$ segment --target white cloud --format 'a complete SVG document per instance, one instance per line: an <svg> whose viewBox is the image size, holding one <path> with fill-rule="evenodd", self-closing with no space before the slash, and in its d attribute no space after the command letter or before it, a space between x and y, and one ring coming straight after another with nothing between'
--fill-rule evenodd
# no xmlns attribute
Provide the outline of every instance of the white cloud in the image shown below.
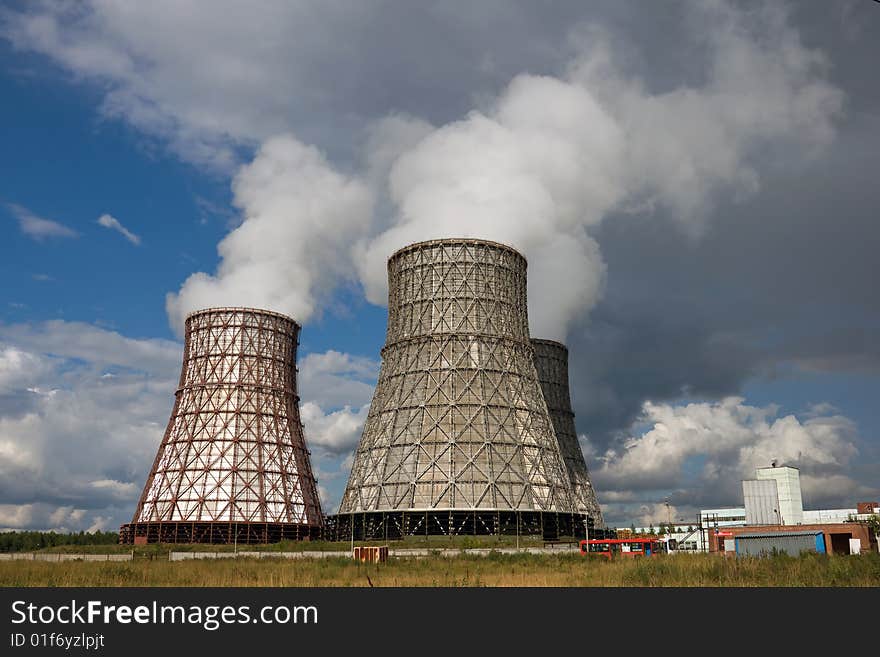
<svg viewBox="0 0 880 657"><path fill-rule="evenodd" d="M854 504L859 493L866 492L845 475L857 455L857 429L852 420L841 415L814 415L802 420L793 415L778 416L778 407L759 407L747 405L741 397L729 397L719 402L693 403L681 406L645 402L639 423L649 427L644 433L630 436L621 446L598 457L599 467L592 470L592 477L603 499L613 503L634 500L633 493L640 491L656 498L658 491L675 491L678 499L691 499L695 504L718 503L736 506L742 503L741 480L755 477L755 468L769 465L772 460L800 468L806 505L811 509L824 504Z"/></svg>
<svg viewBox="0 0 880 657"><path fill-rule="evenodd" d="M648 527L653 526L658 529L661 524L677 523L682 516L678 508L671 504L667 505L662 502L642 504L637 507L634 513L629 514L631 524L633 524L637 527Z"/></svg>
<svg viewBox="0 0 880 657"><path fill-rule="evenodd" d="M88 510L68 505L56 506L38 503L16 505L0 504L0 531L19 530L36 530L62 532L67 532L84 530L88 532L101 531L117 531L118 527L109 516L91 515Z"/></svg>
<svg viewBox="0 0 880 657"><path fill-rule="evenodd" d="M356 3L323 2L319 8L310 3L275 0L260 3L259 9L230 0L216 0L206 3L159 0L148 3L121 3L92 0L82 3L35 2L18 11L7 10L0 14L0 33L17 48L43 54L78 79L98 83L105 92L101 110L105 116L125 120L144 133L164 140L182 159L219 171L232 171L238 160L237 149L241 144L252 145L290 128L291 115L306 114L326 93L314 88L315 60L347 60L350 55L344 44L352 25L370 11Z"/></svg>
<svg viewBox="0 0 880 657"><path fill-rule="evenodd" d="M126 240L137 246L141 244L141 238L127 229L114 216L107 214L102 214L97 221L98 224L106 228L117 231L124 236Z"/></svg>
<svg viewBox="0 0 880 657"><path fill-rule="evenodd" d="M140 488L135 482L122 482L112 479L104 479L90 482L91 486L102 491L106 491L119 498L123 501L129 501L140 493Z"/></svg>
<svg viewBox="0 0 880 657"><path fill-rule="evenodd" d="M304 145L291 136L279 136L264 142L253 162L241 169L233 180L234 203L243 210L244 222L221 241L218 247L221 261L215 275L198 272L190 276L177 294L168 294L166 305L173 328L181 332L186 314L196 309L213 306L256 306L288 314L300 323L309 320L329 294L342 282L354 278L353 268L345 247L368 229L372 208L372 195L364 182L336 173L317 149Z"/></svg>
<svg viewBox="0 0 880 657"><path fill-rule="evenodd" d="M0 341L0 394L15 389L26 389L37 381L48 372L49 366L45 359L11 345L5 345Z"/></svg>
<svg viewBox="0 0 880 657"><path fill-rule="evenodd" d="M317 446L331 455L339 456L349 452L357 446L369 407L379 367L378 361L332 350L326 352L309 354L302 359L300 367L299 385L303 401L300 407L306 438L310 446Z"/></svg>
<svg viewBox="0 0 880 657"><path fill-rule="evenodd" d="M322 485L318 484L317 487L319 497L322 509L324 513L328 513L328 511L334 503L333 495L327 488Z"/></svg>
<svg viewBox="0 0 880 657"><path fill-rule="evenodd" d="M0 362L3 374L0 380L0 497L7 512L0 514L0 525L14 527L83 529L128 521L159 443L171 408L180 362L180 344L159 340L135 340L91 325L55 321L34 325L0 325ZM114 370L114 377L106 377L108 367Z"/></svg>
<svg viewBox="0 0 880 657"><path fill-rule="evenodd" d="M57 320L50 320L40 323L0 324L0 341L10 343L13 349L26 351L30 354L29 358L39 358L47 356L81 360L98 367L117 366L167 376L179 371L181 361L182 345L168 340L131 338L90 324Z"/></svg>
<svg viewBox="0 0 880 657"><path fill-rule="evenodd" d="M71 506L63 506L55 509L49 516L49 522L54 526L66 528L70 526L78 526L83 520L86 514L85 509L77 509Z"/></svg>
<svg viewBox="0 0 880 657"><path fill-rule="evenodd" d="M30 504L13 505L9 504L0 504L0 530L18 529L30 527L33 516L34 505Z"/></svg>
<svg viewBox="0 0 880 657"><path fill-rule="evenodd" d="M42 241L51 238L73 238L78 237L78 233L72 229L58 222L42 218L34 214L27 209L19 205L10 203L6 206L16 219L22 232L26 235L38 241Z"/></svg>
<svg viewBox="0 0 880 657"><path fill-rule="evenodd" d="M305 428L306 437L310 445L316 445L336 454L345 453L357 447L369 407L369 403L357 409L346 406L339 410L325 414L319 405L313 402L306 402L301 405L301 415Z"/></svg>
<svg viewBox="0 0 880 657"><path fill-rule="evenodd" d="M358 407L368 403L371 399L375 382L378 376L379 362L373 359L355 356L329 349L327 352L308 354L300 360L298 382L301 397L305 400L314 402L326 409L335 409L347 405Z"/></svg>

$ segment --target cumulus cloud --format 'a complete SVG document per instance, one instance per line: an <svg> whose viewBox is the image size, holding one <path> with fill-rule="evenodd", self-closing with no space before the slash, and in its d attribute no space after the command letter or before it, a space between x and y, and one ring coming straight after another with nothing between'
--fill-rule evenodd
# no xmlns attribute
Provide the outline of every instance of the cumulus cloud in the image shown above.
<svg viewBox="0 0 880 657"><path fill-rule="evenodd" d="M379 361L330 350L323 353L308 354L301 361L299 381L303 402L300 407L307 442L335 457L348 453L357 446L368 410L379 368Z"/></svg>
<svg viewBox="0 0 880 657"><path fill-rule="evenodd" d="M73 238L78 237L78 233L72 229L58 222L40 217L20 205L8 203L7 207L10 213L17 219L21 232L37 241L42 241L51 238Z"/></svg>
<svg viewBox="0 0 880 657"><path fill-rule="evenodd" d="M379 360L343 353L333 349L322 353L311 353L304 356L299 363L298 384L302 399L315 402L326 408L339 408L345 405L361 406L370 401L375 383L378 376Z"/></svg>
<svg viewBox="0 0 880 657"><path fill-rule="evenodd" d="M853 420L837 413L821 414L821 407L814 406L800 418L791 414L780 416L778 406L750 406L740 397L730 397L717 402L704 402L679 405L646 402L637 425L647 427L643 432L633 434L619 446L595 457L600 467L592 469L592 475L603 502L617 505L671 495L674 502L692 509L714 505L735 506L742 504L741 480L754 478L756 467L766 467L774 460L800 469L805 506L812 508L853 506L858 496L870 492L847 475L848 468L857 457L858 430Z"/></svg>
<svg viewBox="0 0 880 657"><path fill-rule="evenodd" d="M137 246L141 244L141 238L127 229L114 216L107 214L102 214L97 221L98 224L104 227L118 232L125 237L126 240Z"/></svg>
<svg viewBox="0 0 880 657"><path fill-rule="evenodd" d="M26 389L42 379L48 371L49 367L45 359L11 345L4 345L0 344L0 394L7 393L15 389Z"/></svg>
<svg viewBox="0 0 880 657"><path fill-rule="evenodd" d="M369 408L380 365L378 360L340 352L334 349L319 353L309 353L300 359L298 382L301 396L300 412L307 444L311 451L311 464L319 483L319 491L325 512L332 512L336 510L349 472L354 451L359 441Z"/></svg>
<svg viewBox="0 0 880 657"><path fill-rule="evenodd" d="M202 3L181 3L174 0L127 4L90 0L84 3L35 2L21 9L0 11L0 34L15 47L45 55L77 79L98 83L104 91L101 113L106 117L123 119L143 133L162 140L183 159L218 172L231 172L240 161L239 148L253 145L289 128L292 115L306 116L327 94L312 87L316 60L336 59L326 54L328 43L346 61L350 54L344 43L352 26L360 23L369 9L356 3L325 2L319 8L307 3L277 0L261 3L259 11L231 0Z"/></svg>
<svg viewBox="0 0 880 657"><path fill-rule="evenodd" d="M303 144L289 134L266 140L252 162L240 170L233 181L234 203L243 211L244 221L220 242L218 249L221 261L215 274L195 273L185 281L178 293L168 295L166 304L173 328L181 332L186 314L196 309L212 306L255 306L286 313L301 323L309 320L336 286L354 275L345 247L368 229L372 208L372 194L364 183L336 172L317 149Z"/></svg>
<svg viewBox="0 0 880 657"><path fill-rule="evenodd" d="M87 509L64 506L57 507L45 504L32 504L12 505L0 504L0 531L21 530L36 530L62 532L83 531L92 532L97 531L114 530L118 528L110 524L110 518L105 516L92 516Z"/></svg>
<svg viewBox="0 0 880 657"><path fill-rule="evenodd" d="M673 505L668 504L662 503L652 503L639 505L635 511L630 515L632 524L639 528L654 526L659 529L660 524L677 523L683 517L679 509Z"/></svg>
<svg viewBox="0 0 880 657"><path fill-rule="evenodd" d="M180 362L180 345L169 341L132 339L91 325L56 321L33 325L0 325L0 501L0 527L75 530L113 527L129 518L161 438L171 406Z"/></svg>
<svg viewBox="0 0 880 657"><path fill-rule="evenodd" d="M354 410L348 405L336 411L325 413L318 404L311 402L306 402L301 405L301 414L309 444L319 446L332 453L340 454L348 452L357 447L369 407L369 403Z"/></svg>
<svg viewBox="0 0 880 657"><path fill-rule="evenodd" d="M30 504L13 505L5 504L0 504L0 530L4 531L32 527L31 523L34 516L33 511L34 505Z"/></svg>
<svg viewBox="0 0 880 657"><path fill-rule="evenodd" d="M0 341L7 343L9 349L27 352L30 358L58 357L64 359L76 359L84 361L97 368L117 366L164 376L179 370L183 346L176 342L156 338L146 339L131 338L87 323L51 320L36 323L0 324Z"/></svg>

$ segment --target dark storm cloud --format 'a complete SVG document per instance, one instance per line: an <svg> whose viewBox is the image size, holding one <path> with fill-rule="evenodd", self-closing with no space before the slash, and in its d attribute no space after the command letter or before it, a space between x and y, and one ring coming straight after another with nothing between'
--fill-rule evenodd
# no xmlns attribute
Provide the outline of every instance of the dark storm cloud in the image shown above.
<svg viewBox="0 0 880 657"><path fill-rule="evenodd" d="M880 374L880 297L877 293L880 191L875 178L880 166L880 91L873 62L880 60L880 44L869 36L880 31L880 10L869 3L797 3L791 17L807 46L821 49L829 60L828 78L847 96L835 141L819 158L783 166L771 150L763 154L761 190L748 200L722 199L707 218L705 233L696 241L682 236L669 215L631 216L605 222L595 234L608 266L607 287L602 301L570 333L572 392L579 430L590 435L592 454L622 449L622 440L652 427L636 426L647 400L672 403L683 398L719 399L739 393L748 381L794 376L801 372L861 376L859 386ZM876 492L880 447L874 427L866 426L851 438L860 456L842 468L840 463L813 464L804 471L823 484L805 487L805 503L810 508L852 506L852 494ZM629 480L633 488L627 495L609 491L610 515L625 518L637 501L651 502L669 495L671 504L684 509L730 505L741 499L734 456L720 460L712 481L675 491L659 482ZM597 476L597 489L602 493L602 475Z"/></svg>
<svg viewBox="0 0 880 657"><path fill-rule="evenodd" d="M880 373L880 296L875 292L880 273L876 248L880 243L880 224L875 220L879 194L872 180L880 147L880 128L859 120L842 125L841 135L827 156L797 171L778 171L764 180L762 191L749 201L717 209L703 238L697 242L682 238L669 220L626 219L604 224L597 237L609 268L605 298L570 336L573 380L580 426L603 445L614 432L629 427L645 399L664 400L685 396L717 397L738 392L745 381L789 365L816 372Z"/></svg>

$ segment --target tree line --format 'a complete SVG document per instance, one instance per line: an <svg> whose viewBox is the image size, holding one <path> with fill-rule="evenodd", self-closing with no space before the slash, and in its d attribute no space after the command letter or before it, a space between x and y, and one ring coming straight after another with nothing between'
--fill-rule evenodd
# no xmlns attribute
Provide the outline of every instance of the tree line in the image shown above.
<svg viewBox="0 0 880 657"><path fill-rule="evenodd" d="M51 547L67 545L95 545L118 544L119 532L108 531L59 533L52 531L48 532L34 531L12 531L10 532L0 532L0 552L32 551Z"/></svg>

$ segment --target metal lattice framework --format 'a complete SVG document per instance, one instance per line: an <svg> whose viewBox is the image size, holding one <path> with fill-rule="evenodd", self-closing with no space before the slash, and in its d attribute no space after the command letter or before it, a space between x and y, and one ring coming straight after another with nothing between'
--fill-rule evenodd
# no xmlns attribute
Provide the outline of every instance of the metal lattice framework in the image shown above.
<svg viewBox="0 0 880 657"><path fill-rule="evenodd" d="M576 513L587 514L592 518L596 527L605 527L601 511L582 451L579 445L570 398L568 370L568 348L563 344L555 341L539 339L531 339L535 355L535 364L539 380L566 467L572 489L573 506Z"/></svg>
<svg viewBox="0 0 880 657"><path fill-rule="evenodd" d="M272 312L246 308L212 308L191 313L187 318L182 371L171 417L131 524L122 526L121 539L126 542L158 541L187 542L263 542L317 535L322 527L323 517L299 416L296 380L296 355L299 327L291 318Z"/></svg>
<svg viewBox="0 0 880 657"><path fill-rule="evenodd" d="M388 260L389 306L387 335L378 382L340 508L340 514L410 510L492 510L572 513L568 478L537 377L528 330L525 258L509 246L480 240L446 239L413 244L398 251Z"/></svg>

